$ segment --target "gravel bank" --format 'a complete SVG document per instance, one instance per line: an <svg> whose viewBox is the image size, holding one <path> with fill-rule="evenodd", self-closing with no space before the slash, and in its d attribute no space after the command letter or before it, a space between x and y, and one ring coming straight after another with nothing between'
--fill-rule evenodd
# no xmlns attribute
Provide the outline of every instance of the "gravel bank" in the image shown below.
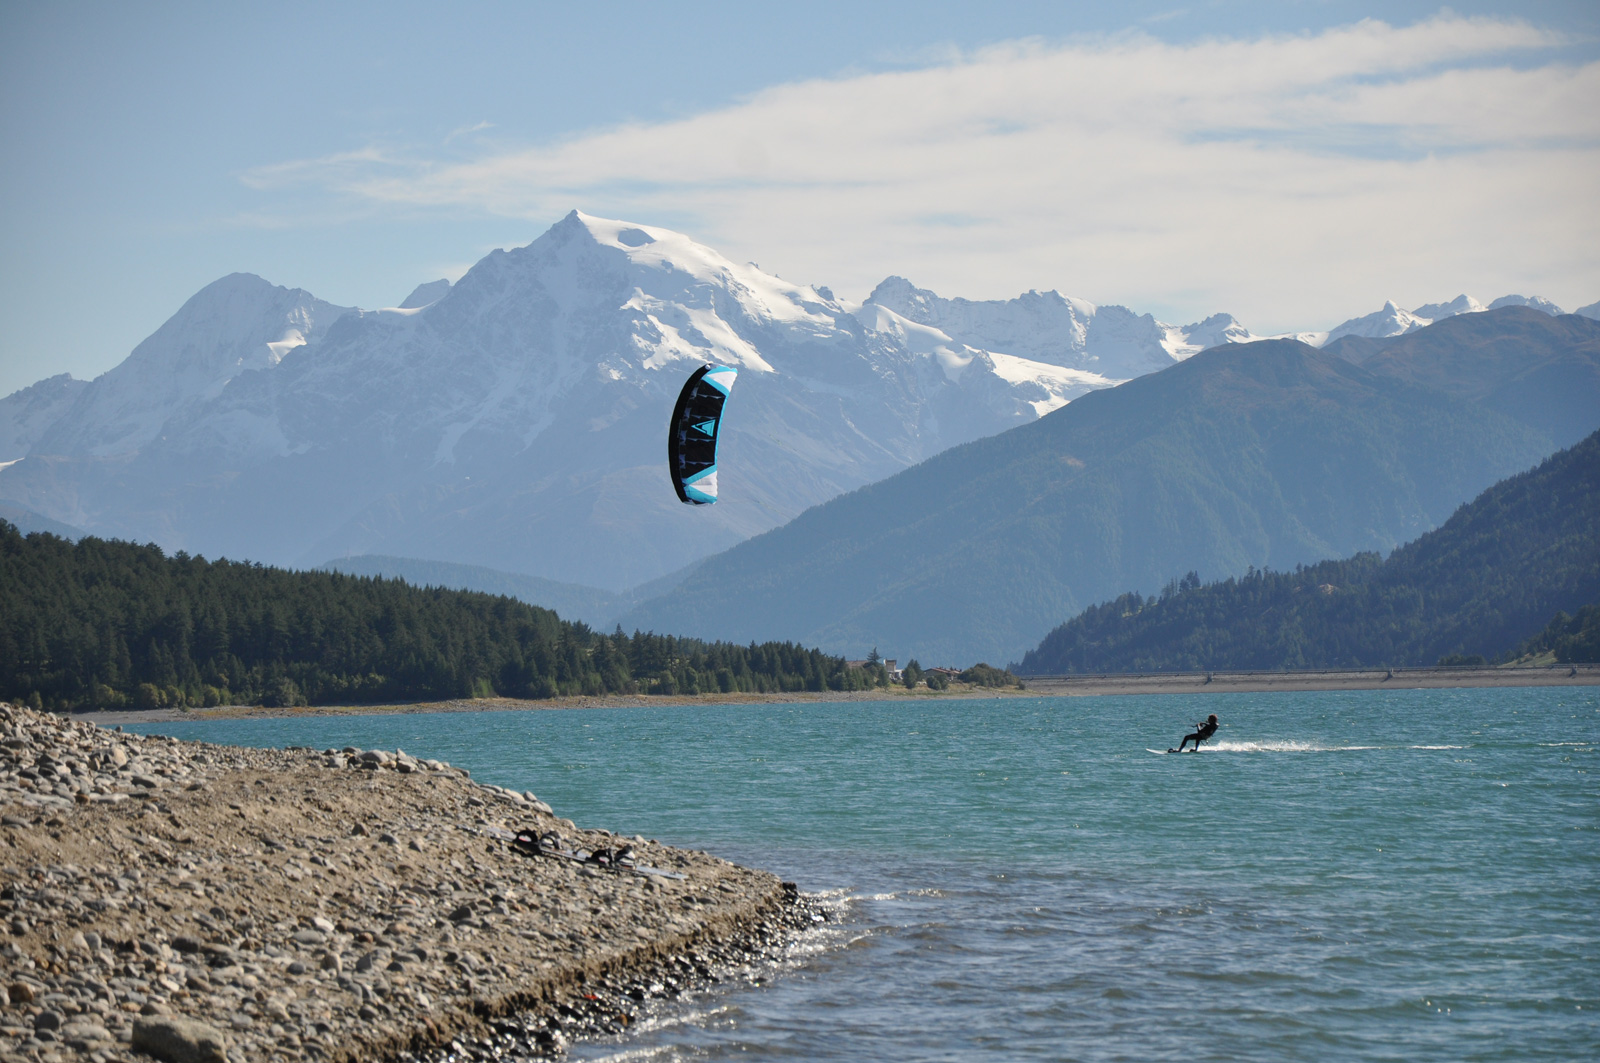
<svg viewBox="0 0 1600 1063"><path fill-rule="evenodd" d="M576 827L535 797L473 782L462 769L393 751L252 750L121 733L21 708L0 706L0 1055L7 1059L340 1060L509 1058L558 1052L571 1037L625 1028L643 1000L703 984L775 950L820 915L775 877L699 853ZM509 831L558 831L566 848L594 851L632 845L636 862L664 873L609 869L515 850Z"/></svg>

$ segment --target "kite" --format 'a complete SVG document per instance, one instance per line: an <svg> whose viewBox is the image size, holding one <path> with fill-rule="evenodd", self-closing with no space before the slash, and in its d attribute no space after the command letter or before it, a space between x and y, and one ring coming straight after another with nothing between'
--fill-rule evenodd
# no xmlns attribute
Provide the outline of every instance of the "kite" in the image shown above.
<svg viewBox="0 0 1600 1063"><path fill-rule="evenodd" d="M710 505L718 500L716 448L723 407L737 375L736 368L706 364L695 371L685 384L678 398L669 427L668 449L669 473L680 500L689 505Z"/></svg>

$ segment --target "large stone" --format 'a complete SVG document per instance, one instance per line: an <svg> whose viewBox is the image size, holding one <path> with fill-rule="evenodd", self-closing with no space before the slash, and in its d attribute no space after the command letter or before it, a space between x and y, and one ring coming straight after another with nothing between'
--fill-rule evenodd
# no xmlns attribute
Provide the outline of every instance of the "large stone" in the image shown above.
<svg viewBox="0 0 1600 1063"><path fill-rule="evenodd" d="M227 1063L227 1040L222 1032L204 1023L187 1019L162 1016L135 1020L130 1047L137 1051L143 1051L168 1063Z"/></svg>
<svg viewBox="0 0 1600 1063"><path fill-rule="evenodd" d="M77 1019L62 1028L59 1036L61 1040L70 1046L82 1050L88 1049L93 1046L112 1041L114 1037L103 1025L88 1019Z"/></svg>

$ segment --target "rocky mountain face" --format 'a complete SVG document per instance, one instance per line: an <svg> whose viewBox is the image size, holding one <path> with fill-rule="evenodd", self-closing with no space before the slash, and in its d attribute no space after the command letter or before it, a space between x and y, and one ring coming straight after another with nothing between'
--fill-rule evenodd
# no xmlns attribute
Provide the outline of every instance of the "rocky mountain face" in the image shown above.
<svg viewBox="0 0 1600 1063"><path fill-rule="evenodd" d="M300 566L367 552L468 563L617 590L650 580L789 520L808 507L917 463L949 447L1022 424L1122 379L1092 367L1131 371L1143 362L1100 355L1092 324L1084 359L1041 343L1009 351L979 346L875 302L857 306L728 260L676 232L572 213L527 247L489 254L457 283L426 283L394 310L355 311L239 273L205 288L115 369L87 385L59 377L9 397L0 408L0 437L21 459L0 473L0 498L98 535L156 541L169 548ZM722 502L693 511L678 504L665 475L664 426L681 382L704 361L740 368L721 441ZM1155 325L1150 366L1172 361Z"/></svg>
<svg viewBox="0 0 1600 1063"><path fill-rule="evenodd" d="M0 466L19 460L29 452L40 437L56 424L89 383L73 379L69 374L58 374L22 389L0 400Z"/></svg>
<svg viewBox="0 0 1600 1063"><path fill-rule="evenodd" d="M1382 341L1345 339L1322 350L1288 339L1214 348L1165 370L1083 398L1031 424L949 450L928 462L813 509L786 526L705 561L693 577L622 616L623 625L740 640L788 639L852 655L870 647L927 664L1013 661L1052 628L1086 607L1131 590L1152 593L1194 569L1206 580L1242 575L1252 566L1282 569L1365 550L1386 551L1437 526L1484 488L1600 428L1600 324L1574 315L1558 317L1516 306L1449 319L1406 336Z"/></svg>
<svg viewBox="0 0 1600 1063"><path fill-rule="evenodd" d="M881 306L912 322L931 327L960 342L978 348L1018 355L1043 363L1127 379L1164 368L1203 349L1227 342L1246 342L1256 338L1228 314L1218 314L1190 326L1171 326L1119 306L1102 306L1050 292L1033 291L1008 301L977 301L943 298L900 277L889 277L867 299L867 307Z"/></svg>
<svg viewBox="0 0 1600 1063"><path fill-rule="evenodd" d="M169 423L203 416L202 407L219 396L228 383L243 373L277 366L287 354L313 341L349 308L333 306L304 291L273 286L253 275L238 273L220 279L200 291L121 363L86 386L30 448L40 453L96 459L130 457L155 442Z"/></svg>

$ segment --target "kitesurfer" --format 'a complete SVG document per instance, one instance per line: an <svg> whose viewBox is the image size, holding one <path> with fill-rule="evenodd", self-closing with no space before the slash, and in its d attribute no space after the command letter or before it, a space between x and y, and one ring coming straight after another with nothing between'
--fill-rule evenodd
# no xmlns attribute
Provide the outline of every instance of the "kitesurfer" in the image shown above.
<svg viewBox="0 0 1600 1063"><path fill-rule="evenodd" d="M1215 734L1219 726L1217 714L1210 714L1205 722L1196 725L1196 731L1184 737L1177 749L1178 753L1184 751L1184 747L1189 741L1194 741L1194 751L1198 751L1200 743L1207 740Z"/></svg>

